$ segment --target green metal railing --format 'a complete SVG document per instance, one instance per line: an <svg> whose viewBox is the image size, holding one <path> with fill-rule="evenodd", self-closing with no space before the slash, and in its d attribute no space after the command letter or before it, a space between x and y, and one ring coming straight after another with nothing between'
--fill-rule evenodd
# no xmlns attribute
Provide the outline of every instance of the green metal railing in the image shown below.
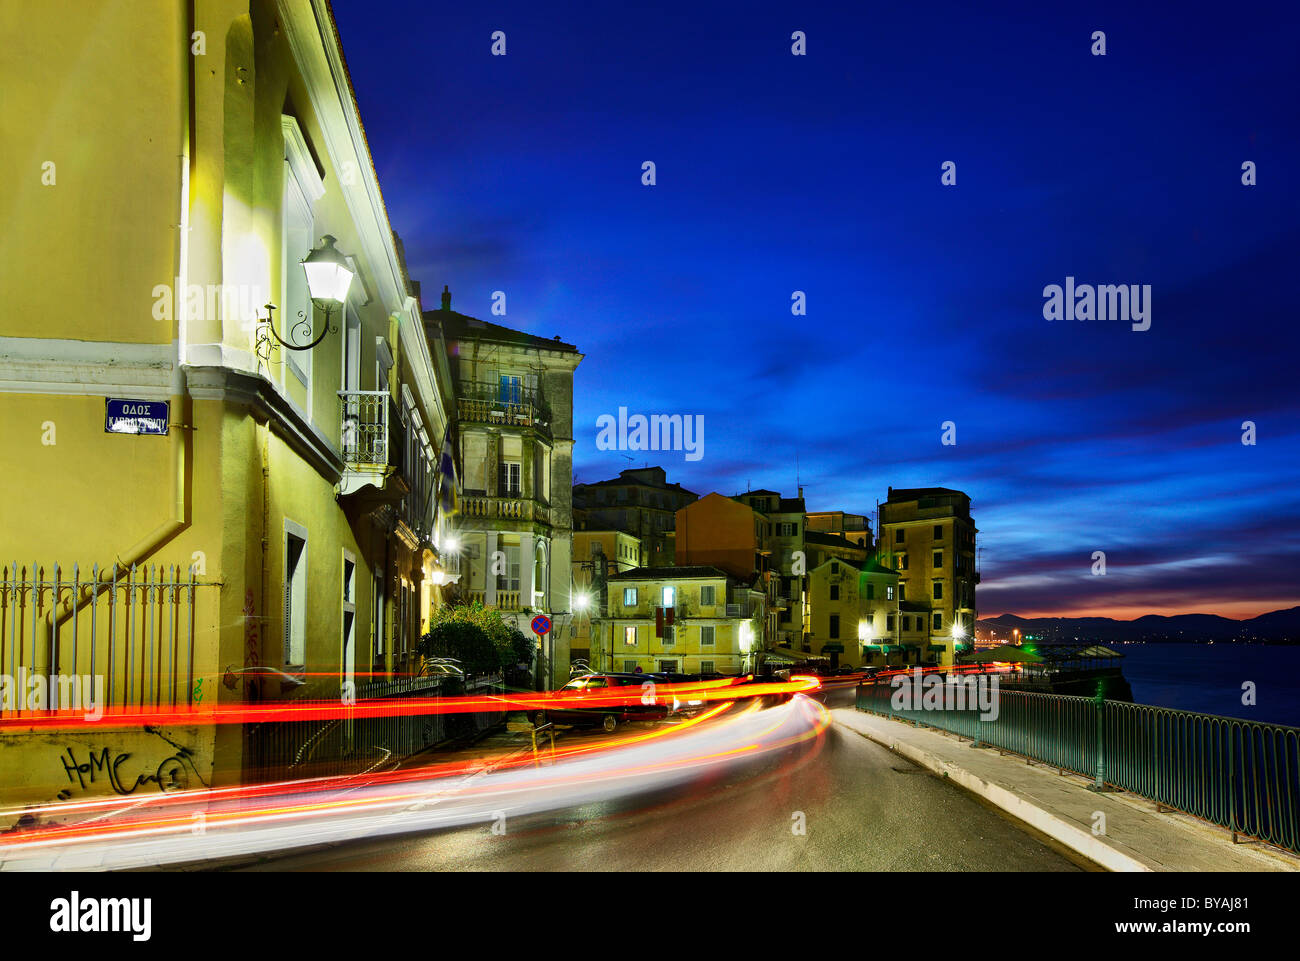
<svg viewBox="0 0 1300 961"><path fill-rule="evenodd" d="M1235 834L1261 840L1300 853L1300 728L1100 699L1005 690L996 692L997 717L982 721L977 709L896 709L889 680L884 679L859 686L855 703L858 709L943 730L971 739L975 745L986 745L1092 778L1096 784L1125 790L1231 830Z"/></svg>

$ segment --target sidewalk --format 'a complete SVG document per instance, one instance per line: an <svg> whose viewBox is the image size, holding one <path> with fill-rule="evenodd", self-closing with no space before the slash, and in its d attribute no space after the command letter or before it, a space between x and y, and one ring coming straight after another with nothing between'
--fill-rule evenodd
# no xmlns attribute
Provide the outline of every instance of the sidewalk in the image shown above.
<svg viewBox="0 0 1300 961"><path fill-rule="evenodd" d="M1300 858L1258 842L1233 844L1230 831L1180 813L1156 813L1154 802L1123 792L1098 793L1088 790L1089 779L1010 755L1000 755L996 748L976 748L956 736L848 708L831 710L835 724L863 735L928 770L941 775L1110 871L1300 871ZM1093 834L1095 811L1105 814L1105 834Z"/></svg>

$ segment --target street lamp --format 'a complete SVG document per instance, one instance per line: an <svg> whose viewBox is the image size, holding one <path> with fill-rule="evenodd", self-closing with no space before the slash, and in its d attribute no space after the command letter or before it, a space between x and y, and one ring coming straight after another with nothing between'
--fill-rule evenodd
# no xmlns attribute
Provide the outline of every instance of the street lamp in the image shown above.
<svg viewBox="0 0 1300 961"><path fill-rule="evenodd" d="M960 642L966 637L966 631L963 625L959 619L954 625L952 630L952 634L954 641L954 658L961 646Z"/></svg>
<svg viewBox="0 0 1300 961"><path fill-rule="evenodd" d="M331 313L345 303L354 272L346 259L335 247L336 237L324 234L318 247L314 249L300 262L305 272L309 295L313 305L325 312L325 322L319 334L307 343L300 343L296 332L303 328L303 337L311 338L312 320L301 311L290 327L292 342L281 337L275 327L274 316L275 305L267 304L268 317L262 325L282 347L296 351L310 350L317 346L331 330L338 330L330 324ZM264 331L259 331L259 354L273 346Z"/></svg>

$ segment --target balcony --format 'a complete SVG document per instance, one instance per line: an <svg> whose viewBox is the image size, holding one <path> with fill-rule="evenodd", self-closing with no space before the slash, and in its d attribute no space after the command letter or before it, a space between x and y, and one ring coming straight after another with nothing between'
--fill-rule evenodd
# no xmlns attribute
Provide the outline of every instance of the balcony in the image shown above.
<svg viewBox="0 0 1300 961"><path fill-rule="evenodd" d="M464 517L529 522L550 523L549 510L545 504L535 500L516 495L503 497L479 496L464 496L461 502L461 512Z"/></svg>
<svg viewBox="0 0 1300 961"><path fill-rule="evenodd" d="M428 538L432 529L433 488L435 477L433 453L408 424L404 422L390 393L386 391L339 391L341 446L344 471L339 484L339 498L366 513L385 507L395 508L409 539L413 544Z"/></svg>
<svg viewBox="0 0 1300 961"><path fill-rule="evenodd" d="M495 601L493 605L496 609L509 612L525 611L526 607L521 601L522 592L515 591L496 590ZM471 603L488 604L486 591L470 591L469 598Z"/></svg>
<svg viewBox="0 0 1300 961"><path fill-rule="evenodd" d="M541 432L549 439L551 435L551 411L540 391L519 386L509 387L498 384L479 382L465 382L459 385L457 403L460 423L530 428Z"/></svg>
<svg viewBox="0 0 1300 961"><path fill-rule="evenodd" d="M349 496L369 485L382 492L391 473L389 467L394 461L394 454L400 459L401 443L400 422L391 395L386 391L339 391L341 436L341 453L346 467L340 483L340 496Z"/></svg>

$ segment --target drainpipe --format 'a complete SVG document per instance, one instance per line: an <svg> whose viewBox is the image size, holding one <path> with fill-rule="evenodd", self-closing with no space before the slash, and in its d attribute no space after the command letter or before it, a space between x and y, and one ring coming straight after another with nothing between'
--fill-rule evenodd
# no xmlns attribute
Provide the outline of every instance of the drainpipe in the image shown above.
<svg viewBox="0 0 1300 961"><path fill-rule="evenodd" d="M171 429L182 432L172 442L173 462L171 474L173 486L171 517L141 540L116 555L114 564L101 573L99 583L82 598L73 599L55 619L55 626L60 625L136 564L146 559L191 524L191 502L190 475L192 468L192 406L182 377L180 384L180 423L171 423ZM174 296L176 357L176 370L187 361L187 327L185 315L187 298L190 186L195 150L195 58L186 56L187 68L183 131L179 161L180 185L176 275ZM186 2L186 27L181 41L183 49L188 49L195 22L194 0Z"/></svg>
<svg viewBox="0 0 1300 961"><path fill-rule="evenodd" d="M109 579L150 556L191 524L190 472L192 464L192 406L183 379L180 385L181 424L172 423L172 429L183 431L173 444L173 483L172 516L147 536L117 556L116 563L109 573ZM176 285L174 293L176 358L175 362L177 371L187 362L187 319L188 257L190 222L190 186L195 154L195 57L186 57L186 89L180 160L180 182ZM185 35L181 38L182 48L188 50L195 23L195 0L185 3Z"/></svg>

